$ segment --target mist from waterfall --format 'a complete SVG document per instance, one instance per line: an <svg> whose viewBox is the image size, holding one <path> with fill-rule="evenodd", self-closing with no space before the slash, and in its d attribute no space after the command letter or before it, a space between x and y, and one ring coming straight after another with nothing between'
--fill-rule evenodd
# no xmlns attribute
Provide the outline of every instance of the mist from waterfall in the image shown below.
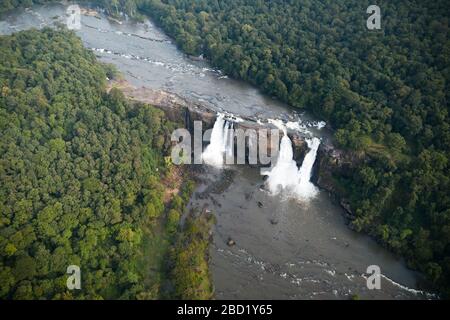
<svg viewBox="0 0 450 320"><path fill-rule="evenodd" d="M315 137L306 140L309 150L306 155L300 168L297 167L297 163L294 159L292 142L287 133L286 125L280 120L269 120L269 122L282 130L284 134L281 140L278 157L276 164L270 171L266 173L268 175L267 184L269 189L272 194L282 194L302 200L307 200L314 197L317 193L317 189L311 181L312 170L316 159L317 153L321 140ZM210 143L202 154L203 162L214 167L222 168L225 163L225 158L231 158L233 154L234 142L234 126L233 122L227 121L223 114L219 113L211 133Z"/></svg>
<svg viewBox="0 0 450 320"><path fill-rule="evenodd" d="M315 162L320 141L318 138L306 139L309 150L304 159L301 167L299 170L293 156L292 142L286 133L281 140L279 156L275 167L268 173L267 186L272 194L280 194L295 197L301 200L307 200L313 198L317 193L317 189L310 180L311 178L313 166Z"/></svg>
<svg viewBox="0 0 450 320"><path fill-rule="evenodd" d="M234 141L233 142L234 134L234 124L224 119L224 115L219 113L216 120L211 133L210 143L205 150L202 155L203 160L206 164L220 168L224 166L224 155L232 155L233 151Z"/></svg>

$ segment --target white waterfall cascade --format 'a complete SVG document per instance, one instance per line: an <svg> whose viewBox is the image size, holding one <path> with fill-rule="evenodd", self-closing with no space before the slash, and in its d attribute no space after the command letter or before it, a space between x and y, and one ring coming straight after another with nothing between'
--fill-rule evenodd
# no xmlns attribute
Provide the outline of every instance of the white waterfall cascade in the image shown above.
<svg viewBox="0 0 450 320"><path fill-rule="evenodd" d="M301 167L299 170L293 157L293 152L292 143L285 130L282 131L286 132L281 141L278 159L276 164L271 171L266 174L268 175L267 184L269 189L272 194L278 194L282 193L288 196L292 196L301 200L308 200L314 197L317 193L317 189L311 181L312 170L316 159L318 148L320 144L320 139L316 138L308 139L306 140L309 150L304 159Z"/></svg>
<svg viewBox="0 0 450 320"><path fill-rule="evenodd" d="M286 127L281 120L269 120L269 122L282 130L284 134L280 144L278 159L276 164L271 171L266 173L268 176L267 183L268 187L272 194L277 194L282 193L288 196L297 198L301 200L307 200L312 198L317 194L317 189L311 181L312 170L316 159L317 153L321 140L315 137L306 140L309 150L306 155L300 168L298 168L293 156L293 149L291 140L288 136ZM227 121L224 115L219 113L212 130L210 143L202 154L203 162L214 167L222 168L225 162L223 158L233 156L234 140L234 126L233 122Z"/></svg>
<svg viewBox="0 0 450 320"><path fill-rule="evenodd" d="M224 155L232 155L233 151L234 143L233 139L234 135L233 131L234 127L233 123L226 120L225 119L223 114L218 114L218 116L212 130L210 141L210 143L205 150L202 155L203 160L206 164L220 168L224 166Z"/></svg>
<svg viewBox="0 0 450 320"><path fill-rule="evenodd" d="M321 142L318 138L314 137L314 138L306 140L309 150L304 159L301 167L298 172L299 178L299 184L297 185L296 194L304 199L308 199L314 197L317 193L317 189L311 181L312 171L317 156L317 152Z"/></svg>

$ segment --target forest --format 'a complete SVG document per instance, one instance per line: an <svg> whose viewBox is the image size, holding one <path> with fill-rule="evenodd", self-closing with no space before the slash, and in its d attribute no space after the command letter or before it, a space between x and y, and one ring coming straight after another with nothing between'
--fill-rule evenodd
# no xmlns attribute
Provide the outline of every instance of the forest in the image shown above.
<svg viewBox="0 0 450 320"><path fill-rule="evenodd" d="M32 30L0 37L0 178L2 182L0 188L0 299L146 299L173 298L187 295L192 299L203 297L210 293L208 267L205 263L210 223L203 216L198 218L203 228L179 230L179 219L195 186L189 177L182 178L180 193L166 198L164 180L170 178L175 169L168 160L170 135L176 124L166 120L162 111L149 105L127 101L119 90L106 91L106 79L117 73L113 67L98 63L93 53L83 47L81 40L74 33L64 30L45 29L41 31ZM66 286L66 270L69 265L77 265L81 267L82 290L69 291ZM196 257L196 261L180 258L180 247L189 246L183 253ZM185 294L186 285L196 291ZM197 223L196 217L191 217L192 223Z"/></svg>

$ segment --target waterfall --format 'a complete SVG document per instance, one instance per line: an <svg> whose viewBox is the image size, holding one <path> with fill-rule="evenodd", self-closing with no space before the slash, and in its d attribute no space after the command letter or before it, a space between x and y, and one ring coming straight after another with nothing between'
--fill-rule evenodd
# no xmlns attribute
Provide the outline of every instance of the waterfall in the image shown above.
<svg viewBox="0 0 450 320"><path fill-rule="evenodd" d="M292 143L289 137L285 134L281 141L279 154L277 162L274 168L267 174L268 176L267 184L271 193L278 194L282 192L287 195L296 197L302 200L307 200L314 197L316 195L317 191L316 187L312 184L310 180L312 173L313 166L315 162L320 141L318 138L306 139L309 149L299 170L293 157L293 152Z"/></svg>
<svg viewBox="0 0 450 320"><path fill-rule="evenodd" d="M190 112L188 108L186 108L185 111L185 128L189 131L191 132L192 131L191 124L191 116Z"/></svg>
<svg viewBox="0 0 450 320"><path fill-rule="evenodd" d="M292 143L290 139L287 135L284 135L281 141L279 153L276 165L268 174L269 177L267 181L270 191L275 194L288 187L296 186L299 180L297 171L298 169L296 163L293 159L293 154Z"/></svg>
<svg viewBox="0 0 450 320"><path fill-rule="evenodd" d="M210 143L205 150L202 155L203 161L207 164L217 167L222 167L224 163L224 154L232 155L234 144L233 138L234 136L234 124L224 119L223 114L218 114L218 116L212 130L211 136Z"/></svg>
<svg viewBox="0 0 450 320"><path fill-rule="evenodd" d="M317 152L320 145L320 140L314 137L314 138L306 140L309 150L304 159L301 167L298 174L299 176L299 183L297 187L296 193L302 198L308 199L314 197L317 192L316 188L310 180L311 179L313 166L316 160Z"/></svg>

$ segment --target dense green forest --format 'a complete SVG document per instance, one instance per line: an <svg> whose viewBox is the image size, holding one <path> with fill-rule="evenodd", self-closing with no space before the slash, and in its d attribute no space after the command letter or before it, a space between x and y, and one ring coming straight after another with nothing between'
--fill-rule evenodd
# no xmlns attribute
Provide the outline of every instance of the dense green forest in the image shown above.
<svg viewBox="0 0 450 320"><path fill-rule="evenodd" d="M357 230L367 232L394 251L406 257L409 265L424 272L432 282L448 294L450 290L450 129L449 109L450 43L448 36L448 19L450 11L447 1L376 1L381 8L382 30L369 31L366 27L366 9L373 2L356 0L327 1L323 0L225 0L200 1L184 0L148 0L136 2L138 7L151 17L171 35L186 53L197 55L202 53L215 65L234 77L243 79L299 109L306 109L328 122L335 130L335 137L338 145L353 151L365 161L357 169L335 177L356 215L352 225Z"/></svg>
<svg viewBox="0 0 450 320"><path fill-rule="evenodd" d="M105 93L106 76L112 69L97 62L94 55L83 47L81 40L69 31L46 29L42 31L27 31L0 37L0 180L0 298L29 299L43 298L54 299L146 299L179 297L184 291L167 290L162 287L178 287L196 279L186 278L185 273L200 269L201 289L191 294L191 298L204 297L208 292L208 270L202 259L206 259L207 240L185 252L197 257L196 261L180 261L178 247L189 243L190 230L178 234L178 222L194 186L187 178L179 193L166 200L164 180L172 175L174 168L166 158L170 145L170 133L176 125L165 119L163 112L149 105L128 102L118 89ZM82 290L68 291L66 287L66 270L69 265L78 265L81 269ZM203 222L204 227L191 232L208 234L208 226Z"/></svg>

